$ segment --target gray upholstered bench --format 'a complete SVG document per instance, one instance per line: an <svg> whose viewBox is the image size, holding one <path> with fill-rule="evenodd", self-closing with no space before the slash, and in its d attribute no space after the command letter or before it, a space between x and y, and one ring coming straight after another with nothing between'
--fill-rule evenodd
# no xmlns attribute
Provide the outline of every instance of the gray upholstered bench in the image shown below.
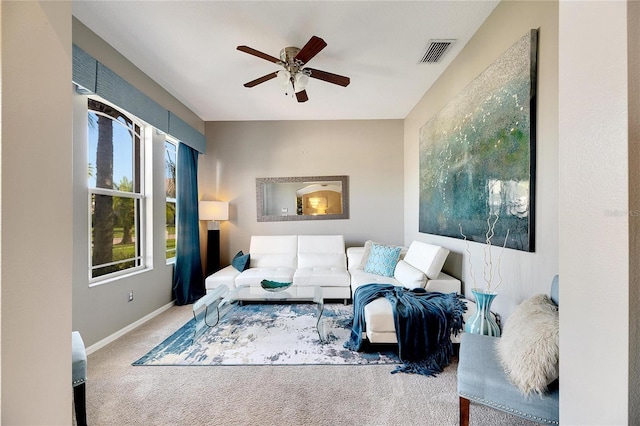
<svg viewBox="0 0 640 426"><path fill-rule="evenodd" d="M507 379L504 369L495 355L494 347L499 338L467 333L463 333L460 349L460 362L458 368L458 392L460 399L460 425L465 426L469 424L469 417L470 401L485 405L534 421L547 424L559 424L559 390L557 381L550 386L549 393L541 395L536 394L524 397L516 387Z"/></svg>
<svg viewBox="0 0 640 426"><path fill-rule="evenodd" d="M557 379L548 386L548 392L540 395L536 393L525 396L515 385L510 382L498 357L496 348L499 338L475 334L464 333L461 339L458 370L458 390L460 405L460 426L469 426L469 419L470 401L504 411L523 418L545 424L559 424L559 384ZM557 305L559 304L558 289L558 277L555 276L552 284L550 298Z"/></svg>

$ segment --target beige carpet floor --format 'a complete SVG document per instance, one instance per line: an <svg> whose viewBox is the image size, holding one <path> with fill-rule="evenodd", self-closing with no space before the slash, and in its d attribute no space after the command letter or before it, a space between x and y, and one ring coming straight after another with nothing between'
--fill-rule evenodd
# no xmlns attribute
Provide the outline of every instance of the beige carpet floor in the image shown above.
<svg viewBox="0 0 640 426"><path fill-rule="evenodd" d="M132 363L162 341L192 317L191 306L175 306L88 357L87 416L89 425L292 425L377 425L458 425L458 398L456 392L456 362L435 378L408 374L389 374L394 366L219 366L209 367L131 366ZM471 404L471 425L531 426L535 424L496 410Z"/></svg>

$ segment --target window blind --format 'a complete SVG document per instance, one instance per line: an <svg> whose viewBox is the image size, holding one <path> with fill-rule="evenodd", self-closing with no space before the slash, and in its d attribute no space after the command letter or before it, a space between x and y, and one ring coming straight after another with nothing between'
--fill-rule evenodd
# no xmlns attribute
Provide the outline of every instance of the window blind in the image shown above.
<svg viewBox="0 0 640 426"><path fill-rule="evenodd" d="M74 44L73 49L73 82L84 90L98 95L119 107L138 117L156 128L168 134L201 153L204 154L206 150L206 141L205 136L185 122L172 112L164 108L114 72Z"/></svg>

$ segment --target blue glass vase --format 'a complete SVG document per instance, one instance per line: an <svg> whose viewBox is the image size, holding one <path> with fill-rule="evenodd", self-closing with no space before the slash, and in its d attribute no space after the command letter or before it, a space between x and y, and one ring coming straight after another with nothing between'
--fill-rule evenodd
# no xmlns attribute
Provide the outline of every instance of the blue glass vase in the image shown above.
<svg viewBox="0 0 640 426"><path fill-rule="evenodd" d="M472 289L471 291L475 298L476 307L476 311L465 324L465 331L469 333L500 337L501 334L500 329L490 309L493 301L497 295L497 293L492 293L477 289Z"/></svg>

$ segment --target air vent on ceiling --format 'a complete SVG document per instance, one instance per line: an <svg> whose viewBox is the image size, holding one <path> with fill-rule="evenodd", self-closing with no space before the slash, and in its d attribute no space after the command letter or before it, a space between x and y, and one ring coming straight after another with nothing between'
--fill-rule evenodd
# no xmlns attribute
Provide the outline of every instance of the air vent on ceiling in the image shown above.
<svg viewBox="0 0 640 426"><path fill-rule="evenodd" d="M426 52L421 59L419 63L436 63L440 61L440 60L456 40L430 40L430 44L427 48Z"/></svg>

